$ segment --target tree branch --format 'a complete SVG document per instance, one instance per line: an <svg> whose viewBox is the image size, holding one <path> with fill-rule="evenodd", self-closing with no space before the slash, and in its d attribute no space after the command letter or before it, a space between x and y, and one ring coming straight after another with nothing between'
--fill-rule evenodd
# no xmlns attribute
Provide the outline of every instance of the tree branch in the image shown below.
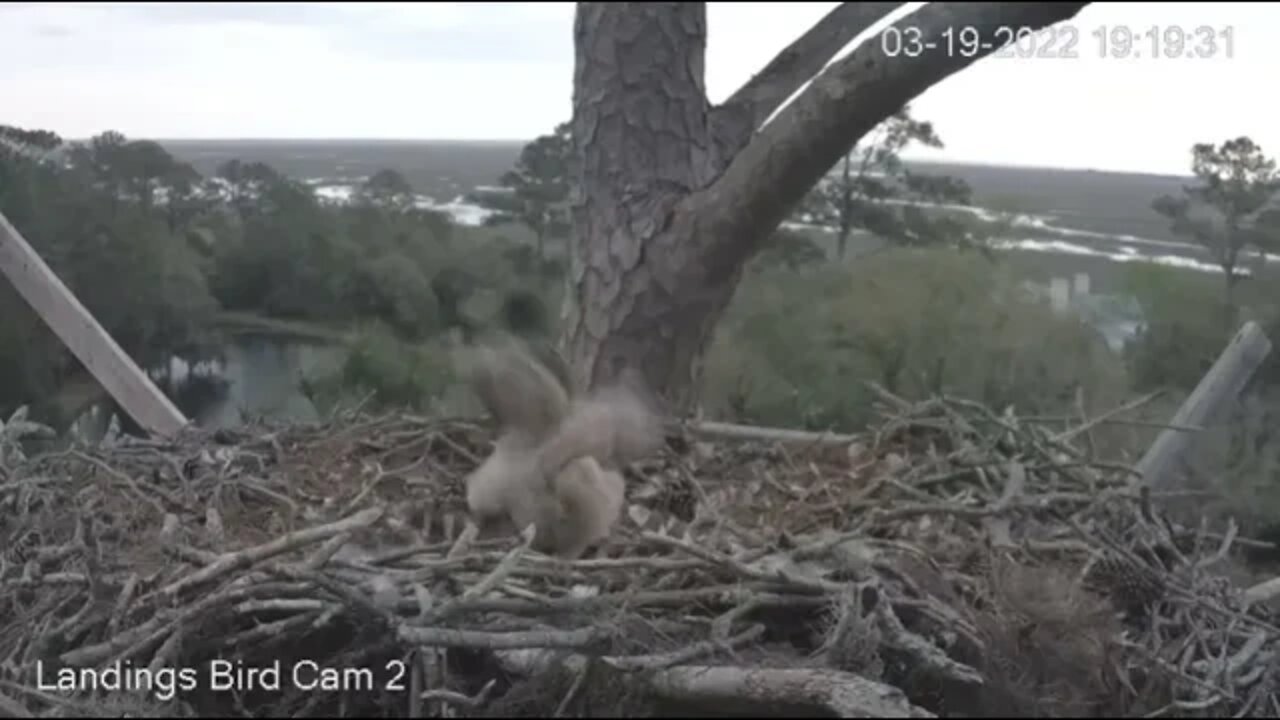
<svg viewBox="0 0 1280 720"><path fill-rule="evenodd" d="M976 2L972 3L931 3L891 26L904 36L904 48L918 32L922 43L935 45L914 55L887 56L879 36L869 40L826 70L743 149L714 184L686 200L697 219L706 264L728 271L748 259L780 224L788 212L805 194L857 141L928 88L1001 48L999 44L1010 39L1007 32L1024 26L1037 30L1075 16L1087 3ZM959 42L948 43L945 30L973 27L985 45L968 57Z"/></svg>
<svg viewBox="0 0 1280 720"><path fill-rule="evenodd" d="M711 119L714 133L725 145L730 157L744 146L770 115L807 82L820 72L829 60L865 30L901 6L902 2L843 2L820 20L809 30L774 57L765 68L755 75L723 103L712 110Z"/></svg>

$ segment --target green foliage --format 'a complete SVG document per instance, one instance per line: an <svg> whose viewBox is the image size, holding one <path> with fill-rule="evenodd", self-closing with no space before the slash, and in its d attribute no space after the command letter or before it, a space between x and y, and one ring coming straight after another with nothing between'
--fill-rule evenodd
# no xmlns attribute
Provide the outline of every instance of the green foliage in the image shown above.
<svg viewBox="0 0 1280 720"><path fill-rule="evenodd" d="M943 146L931 123L912 119L909 108L905 107L870 134L866 144L852 148L839 165L839 177L823 179L810 191L797 210L797 219L829 227L837 235L837 257L844 260L850 235L854 230L866 232L899 246L929 246L943 244L977 243L975 224L964 215L925 210L921 204L968 204L972 192L964 182L955 178L919 173L908 170L899 157L902 151L913 144L936 148Z"/></svg>
<svg viewBox="0 0 1280 720"><path fill-rule="evenodd" d="M147 365L218 342L214 321L220 310L358 330L351 352L335 375L308 380L310 393L322 404L371 396L373 404L438 410L455 402L446 329L504 325L527 335L552 336L563 287L541 279L563 273L564 259L543 255L540 239L563 237L569 143L567 125L529 145L505 181L506 220L526 227L455 227L444 214L419 208L413 186L394 168L376 172L356 190L351 205L324 203L307 185L263 163L229 160L205 178L155 144L107 132L83 144L66 145L53 133L0 126L0 210L17 225L51 266L130 354ZM1112 406L1124 393L1125 369L1090 329L1023 296L1012 275L976 254L900 245L948 245L971 230L913 206L921 202L965 202L966 190L950 181L906 172L895 154L909 142L934 143L933 129L904 115L886 127L857 183L860 215L846 225L890 239L890 250L858 259L851 267L828 265L823 246L809 230L779 230L753 266L718 333L707 364L705 398L712 412L754 423L856 428L871 417L870 395L861 382L871 379L909 398L944 391L1031 413L1060 411L1081 387L1095 408ZM1227 330L1212 310L1213 278L1135 265L1132 283L1149 323L1124 360L1141 384L1189 386L1221 349ZM79 365L6 283L0 283L0 408L36 404L77 379ZM1204 152L1205 196L1226 204L1234 177ZM1271 169L1238 146L1217 152L1256 179ZM896 198L903 205L877 205L866 198Z"/></svg>
<svg viewBox="0 0 1280 720"><path fill-rule="evenodd" d="M540 336L552 340L554 324L546 298L528 289L517 289L507 295L503 302L500 312L503 325L511 331L524 336Z"/></svg>
<svg viewBox="0 0 1280 720"><path fill-rule="evenodd" d="M155 209L159 197L165 197L171 182L190 177L189 169L175 161L154 143L130 142L117 133L105 133L86 143L65 147L53 133L2 128L5 151L0 153L0 210L20 228L31 244L125 350L144 364L202 342L203 331L216 308L196 257L185 241L185 232ZM7 392L0 393L0 404L40 400L78 367L59 343L50 342L41 322L15 294L5 291L1 300L0 345L11 348L0 362Z"/></svg>
<svg viewBox="0 0 1280 720"><path fill-rule="evenodd" d="M381 208L404 212L412 208L415 201L415 189L403 175L394 169L383 169L370 176L357 190L354 199L357 203L367 203Z"/></svg>
<svg viewBox="0 0 1280 720"><path fill-rule="evenodd" d="M308 188L260 164L243 164L233 161L223 165L220 174L229 184L229 201L241 218L238 228L219 239L213 276L217 297L227 309L258 311L268 315L344 325L362 318L379 318L405 337L420 338L439 329L439 313L429 280L449 259L452 230L448 220L436 212L415 208L413 189L394 169L376 173L358 189L350 206L328 206L318 201Z"/></svg>
<svg viewBox="0 0 1280 720"><path fill-rule="evenodd" d="M323 407L329 407L351 399L368 397L372 406L427 410L453 384L454 378L447 347L443 341L420 343L407 343L384 325L374 323L362 328L340 370L331 376L308 379L307 385L313 400Z"/></svg>
<svg viewBox="0 0 1280 720"><path fill-rule="evenodd" d="M364 310L371 316L383 318L401 335L417 338L438 327L438 311L435 297L422 269L401 253L393 251L379 257L360 268L358 291L363 297Z"/></svg>
<svg viewBox="0 0 1280 720"><path fill-rule="evenodd" d="M559 269L543 267L546 258L545 245L546 239L566 239L569 233L569 220L566 207L570 186L569 169L572 147L569 123L561 123L552 133L538 137L523 148L514 168L500 177L499 184L505 191L474 192L471 200L493 212L487 222L492 225L518 222L533 230L536 244L536 270L550 275Z"/></svg>
<svg viewBox="0 0 1280 720"><path fill-rule="evenodd" d="M1250 245L1264 249L1273 248L1280 233L1255 217L1280 188L1280 180L1275 161L1266 157L1261 148L1247 136L1224 141L1218 148L1208 143L1199 143L1192 147L1192 170L1198 182L1184 188L1182 197L1162 196L1153 201L1152 207L1158 213L1170 219L1172 231L1204 246L1224 272L1224 299L1230 319L1234 320L1234 288L1240 277L1238 270L1241 252Z"/></svg>
<svg viewBox="0 0 1280 720"><path fill-rule="evenodd" d="M705 390L708 409L740 421L854 429L871 419L871 394L862 381L873 381L909 399L944 391L1001 406L1013 403L1024 413L1059 410L1074 401L1076 388L1083 388L1087 399L1105 406L1124 388L1124 369L1096 332L1071 317L1056 317L1047 306L1031 299L1004 270L978 255L947 249L894 249L868 257L853 267L829 266L798 272L776 270L748 278L715 340L709 356Z"/></svg>
<svg viewBox="0 0 1280 720"><path fill-rule="evenodd" d="M1125 278L1125 289L1138 300L1144 319L1144 325L1124 349L1135 390L1172 389L1189 392L1201 379L1239 328L1239 323L1227 324L1223 322L1219 301L1220 281L1212 275L1156 265L1136 265L1129 268ZM1239 293L1246 319L1257 320L1269 337L1275 337L1280 327L1280 314L1273 288L1267 278L1257 284L1241 286L1247 291ZM1272 385L1280 375L1280 362L1271 354L1254 376L1260 386Z"/></svg>
<svg viewBox="0 0 1280 720"><path fill-rule="evenodd" d="M66 145L53 133L0 126L0 208L124 349L146 367L175 354L191 357L219 339L213 329L220 310L341 327L379 323L371 346L353 357L349 378L377 388L369 373L387 372L386 386L409 392L416 381L408 376L430 364L379 361L376 351L392 359L391 343L429 340L454 323L450 311L466 307L478 290L499 293L518 285L519 270L510 258L513 245L454 226L446 214L417 207L414 187L395 168L377 171L357 189L350 204L323 203L309 186L263 163L229 159L208 178L170 156L159 144L107 131L82 144ZM0 299L0 407L45 399L80 371L78 364L7 285ZM440 301L437 280L453 273L476 279L449 298L452 308ZM547 173L542 155L530 149L520 166ZM531 185L522 192L540 197L543 191Z"/></svg>
<svg viewBox="0 0 1280 720"><path fill-rule="evenodd" d="M765 246L752 261L752 270L759 271L770 268L781 267L791 270L796 270L823 262L828 258L823 248L814 241L808 232L783 228L779 228L769 239Z"/></svg>
<svg viewBox="0 0 1280 720"><path fill-rule="evenodd" d="M1128 269L1124 286L1139 302L1144 322L1138 333L1126 346L1125 355L1136 389L1144 391L1159 388L1193 388L1214 361L1235 329L1223 324L1217 301L1217 282L1211 276L1155 265L1136 265Z"/></svg>

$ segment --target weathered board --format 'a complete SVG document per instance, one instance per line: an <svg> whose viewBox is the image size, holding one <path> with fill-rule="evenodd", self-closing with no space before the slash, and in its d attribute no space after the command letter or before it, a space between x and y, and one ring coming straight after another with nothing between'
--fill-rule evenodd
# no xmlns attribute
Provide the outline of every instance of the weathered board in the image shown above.
<svg viewBox="0 0 1280 720"><path fill-rule="evenodd" d="M1192 434L1174 428L1191 426L1202 427L1213 421L1230 401L1236 398L1271 350L1271 343L1257 324L1251 321L1243 326L1181 406L1170 423L1172 427L1161 432L1135 468L1140 473L1144 483L1153 490L1164 489L1173 477L1172 470L1194 438Z"/></svg>
<svg viewBox="0 0 1280 720"><path fill-rule="evenodd" d="M138 424L151 433L162 436L171 435L187 424L187 419L102 327L9 221L0 213L0 269L18 292L102 386Z"/></svg>

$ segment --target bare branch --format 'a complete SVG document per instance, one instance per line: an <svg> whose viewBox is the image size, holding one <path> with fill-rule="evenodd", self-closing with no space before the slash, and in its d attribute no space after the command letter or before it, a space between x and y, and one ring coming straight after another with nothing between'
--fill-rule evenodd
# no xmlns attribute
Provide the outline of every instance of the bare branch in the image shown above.
<svg viewBox="0 0 1280 720"><path fill-rule="evenodd" d="M697 707L715 707L719 710L750 712L763 709L786 714L819 714L837 717L881 717L930 718L933 714L913 704L899 688L855 674L822 668L782 668L709 665L684 665L648 672L620 675L619 680L636 679L658 697ZM499 650L499 661L509 672L534 677L558 666L579 672L589 661L581 654L553 655L545 649Z"/></svg>
<svg viewBox="0 0 1280 720"><path fill-rule="evenodd" d="M917 54L902 52L889 58L878 35L829 67L742 150L714 184L686 200L697 208L705 224L697 234L706 239L706 261L730 268L750 256L803 196L858 140L927 89L983 57L997 51L1011 39L1009 30L1025 27L1037 30L1075 16L1087 3L930 3L884 31L900 33L908 40L919 37L923 49ZM983 42L972 56L962 52L959 42L948 42L947 30L974 28ZM724 212L701 208L697 205L715 205Z"/></svg>
<svg viewBox="0 0 1280 720"><path fill-rule="evenodd" d="M830 59L867 29L903 4L899 2L844 2L831 11L804 34L784 49L722 104L713 109L711 119L715 132L726 146L731 155L746 145L752 135L772 113L807 82L820 72Z"/></svg>
<svg viewBox="0 0 1280 720"><path fill-rule="evenodd" d="M1246 604L1254 604L1268 601L1280 595L1280 577L1267 580L1250 587L1243 592L1243 598Z"/></svg>
<svg viewBox="0 0 1280 720"><path fill-rule="evenodd" d="M820 668L745 668L725 666L683 666L656 673L648 678L649 687L659 696L683 702L705 703L714 706L737 706L742 708L781 707L816 714L821 712L840 717L932 717L931 713L912 704L902 691L894 687L853 674Z"/></svg>

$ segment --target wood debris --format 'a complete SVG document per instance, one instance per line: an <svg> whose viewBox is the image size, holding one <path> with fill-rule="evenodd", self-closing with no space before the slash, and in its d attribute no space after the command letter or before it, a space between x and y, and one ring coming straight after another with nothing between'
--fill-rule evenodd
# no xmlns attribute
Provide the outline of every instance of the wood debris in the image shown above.
<svg viewBox="0 0 1280 720"><path fill-rule="evenodd" d="M829 438L808 448L772 442L765 432L705 442L672 436L664 454L628 469L629 509L611 541L595 557L569 562L534 553L526 537L480 538L467 529L460 478L486 453L491 433L472 423L398 415L345 415L317 425L264 425L238 432L192 432L164 442L135 440L11 458L0 477L0 708L6 715L291 716L654 715L698 711L852 716L1051 715L1275 716L1280 632L1267 610L1212 572L1237 539L1234 529L1218 540L1164 520L1124 466L1095 461L1071 443L1071 434L951 397L913 404L883 393L883 423L833 450ZM113 668L135 685L94 689L85 683Z"/></svg>

